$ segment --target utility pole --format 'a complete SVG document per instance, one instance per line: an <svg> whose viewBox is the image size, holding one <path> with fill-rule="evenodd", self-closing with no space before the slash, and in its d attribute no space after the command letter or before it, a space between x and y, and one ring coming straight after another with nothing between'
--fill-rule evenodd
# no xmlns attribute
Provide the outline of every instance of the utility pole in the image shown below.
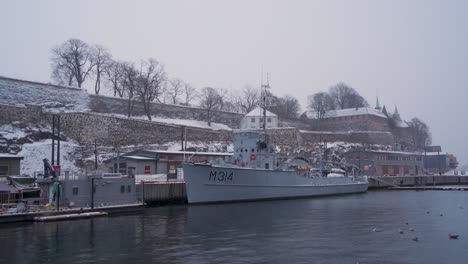
<svg viewBox="0 0 468 264"><path fill-rule="evenodd" d="M96 171L98 167L97 152L97 142L95 138L94 143L94 148L95 164L95 169Z"/></svg>
<svg viewBox="0 0 468 264"><path fill-rule="evenodd" d="M60 115L57 115L57 164L59 167L59 175L61 170L60 165Z"/></svg>
<svg viewBox="0 0 468 264"><path fill-rule="evenodd" d="M53 166L55 163L55 115L52 115L52 144L51 165Z"/></svg>

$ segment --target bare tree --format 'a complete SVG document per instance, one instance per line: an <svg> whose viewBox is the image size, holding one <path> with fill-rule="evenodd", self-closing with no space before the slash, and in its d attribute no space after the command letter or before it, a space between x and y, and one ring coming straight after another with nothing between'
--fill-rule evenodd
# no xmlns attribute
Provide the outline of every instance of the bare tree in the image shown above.
<svg viewBox="0 0 468 264"><path fill-rule="evenodd" d="M70 39L60 45L52 49L52 64L53 72L52 77L54 80L59 82L64 80L68 80L69 86L75 82L80 88L86 79L95 65L88 45L79 39Z"/></svg>
<svg viewBox="0 0 468 264"><path fill-rule="evenodd" d="M56 84L61 85L66 85L71 86L76 85L76 82L74 81L74 77L71 71L69 70L65 67L55 67L53 70L52 74L52 78Z"/></svg>
<svg viewBox="0 0 468 264"><path fill-rule="evenodd" d="M196 88L192 86L188 83L184 83L184 89L185 103L183 104L188 105L189 105L191 101L195 99L198 96Z"/></svg>
<svg viewBox="0 0 468 264"><path fill-rule="evenodd" d="M140 99L144 107L145 112L149 120L151 120L151 103L155 100L162 94L164 86L166 79L166 73L164 69L164 66L154 59L151 58L146 61L141 61L141 68L137 80L136 93Z"/></svg>
<svg viewBox="0 0 468 264"><path fill-rule="evenodd" d="M281 98L276 96L271 93L269 93L268 97L269 97L270 105L269 110L278 115L279 116L287 118L297 118L299 114L300 109L300 105L297 99L291 96L287 95Z"/></svg>
<svg viewBox="0 0 468 264"><path fill-rule="evenodd" d="M343 83L338 83L337 85L333 86L329 89L329 95L333 98L335 105L336 109L345 109L349 108L366 107L370 105L368 103L357 91Z"/></svg>
<svg viewBox="0 0 468 264"><path fill-rule="evenodd" d="M421 149L426 146L431 145L432 141L432 137L429 128L426 123L425 123L421 120L418 118L413 118L408 124L409 126L412 130L413 143L414 143L416 147L421 148Z"/></svg>
<svg viewBox="0 0 468 264"><path fill-rule="evenodd" d="M202 88L202 89L200 97L201 97L200 107L201 107L206 110L206 120L209 126L211 126L212 119L213 117L213 112L217 110L221 109L223 102L222 97L214 88L208 87L207 87Z"/></svg>
<svg viewBox="0 0 468 264"><path fill-rule="evenodd" d="M334 110L334 103L332 97L327 93L324 92L320 92L308 97L308 106L315 114L317 119L323 119L326 115L327 111Z"/></svg>
<svg viewBox="0 0 468 264"><path fill-rule="evenodd" d="M138 86L139 73L135 67L135 65L131 63L123 63L122 66L122 83L121 81L122 88L126 93L128 101L127 104L127 117L130 117L131 115L134 104L134 97L136 96L137 84Z"/></svg>
<svg viewBox="0 0 468 264"><path fill-rule="evenodd" d="M106 73L107 77L107 80L111 83L114 96L118 95L121 99L124 95L125 91L125 86L123 85L123 81L125 74L125 67L126 67L125 63L116 61L111 61L108 68L107 69Z"/></svg>
<svg viewBox="0 0 468 264"><path fill-rule="evenodd" d="M93 72L95 76L95 94L99 94L99 93L101 89L101 76L108 71L112 61L112 57L110 53L103 47L99 45L96 45L90 49L91 54L94 65L95 66Z"/></svg>
<svg viewBox="0 0 468 264"><path fill-rule="evenodd" d="M168 83L169 84L166 91L167 95L170 97L172 105L177 103L177 97L183 94L184 92L184 86L185 84L183 80L178 78L172 78L174 79L170 79Z"/></svg>
<svg viewBox="0 0 468 264"><path fill-rule="evenodd" d="M259 90L249 85L246 85L242 91L241 95L237 97L236 103L241 112L246 113L248 113L255 109L259 104L260 97Z"/></svg>

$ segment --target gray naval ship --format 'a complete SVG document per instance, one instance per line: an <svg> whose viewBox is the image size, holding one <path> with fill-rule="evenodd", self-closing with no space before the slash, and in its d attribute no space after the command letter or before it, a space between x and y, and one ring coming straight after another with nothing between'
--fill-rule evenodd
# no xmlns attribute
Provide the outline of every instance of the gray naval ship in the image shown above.
<svg viewBox="0 0 468 264"><path fill-rule="evenodd" d="M188 201L190 203L207 203L292 198L348 194L367 192L368 187L367 177L350 177L334 173L324 176L313 171L307 164L294 162L280 163L275 150L275 145L270 142L268 133L264 130L234 130L234 154L230 162L205 163L187 162L183 165Z"/></svg>

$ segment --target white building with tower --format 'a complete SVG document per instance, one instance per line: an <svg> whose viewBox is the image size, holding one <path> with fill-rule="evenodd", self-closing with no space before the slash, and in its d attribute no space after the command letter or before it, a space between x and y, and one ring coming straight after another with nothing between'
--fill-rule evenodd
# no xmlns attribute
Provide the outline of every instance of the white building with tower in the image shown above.
<svg viewBox="0 0 468 264"><path fill-rule="evenodd" d="M262 129L263 127L264 120L263 113L263 109L260 107L258 107L253 110L244 116L241 121L241 129ZM267 129L272 128L277 128L278 126L278 116L272 112L266 111L266 120L265 126Z"/></svg>

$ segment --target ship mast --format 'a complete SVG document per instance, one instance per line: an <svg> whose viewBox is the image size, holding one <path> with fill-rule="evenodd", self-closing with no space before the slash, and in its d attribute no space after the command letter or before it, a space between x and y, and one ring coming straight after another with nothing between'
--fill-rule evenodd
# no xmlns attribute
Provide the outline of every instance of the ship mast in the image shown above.
<svg viewBox="0 0 468 264"><path fill-rule="evenodd" d="M263 84L263 74L262 72L261 90L261 97L262 95L261 102L261 107L263 111L263 121L262 128L264 132L266 129L266 112L267 102L266 98L267 94L267 90L270 89L269 80L269 75L267 72L267 83L265 84Z"/></svg>

